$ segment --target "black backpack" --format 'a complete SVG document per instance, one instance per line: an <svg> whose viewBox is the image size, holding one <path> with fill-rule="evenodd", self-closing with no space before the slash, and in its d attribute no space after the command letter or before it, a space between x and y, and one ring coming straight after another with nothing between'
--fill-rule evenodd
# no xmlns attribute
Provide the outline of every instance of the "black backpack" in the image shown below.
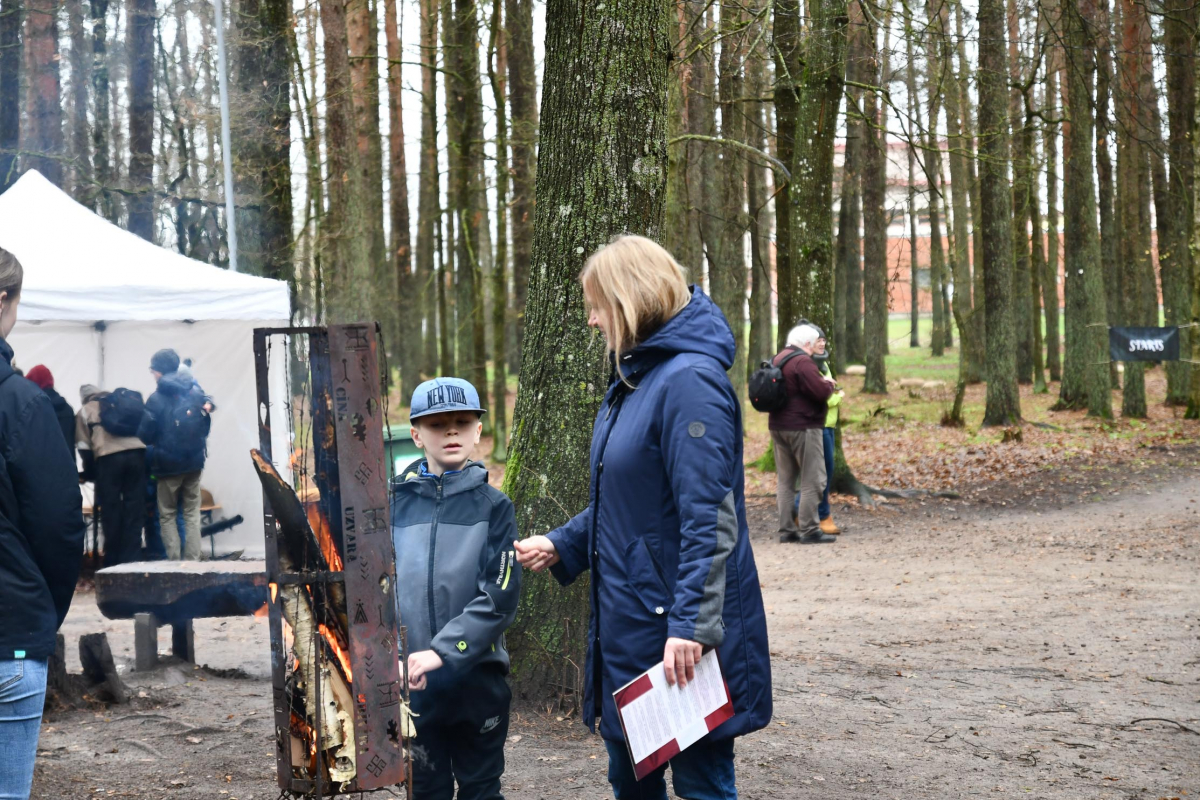
<svg viewBox="0 0 1200 800"><path fill-rule="evenodd" d="M163 450L177 457L182 457L204 452L211 425L211 417L204 408L205 398L197 391L188 391L174 406L162 424L162 437L160 445Z"/></svg>
<svg viewBox="0 0 1200 800"><path fill-rule="evenodd" d="M750 377L748 387L750 402L754 409L761 412L772 412L781 410L786 406L788 398L787 387L782 368L793 358L804 353L799 349L788 354L776 366L774 359L762 361L759 368Z"/></svg>
<svg viewBox="0 0 1200 800"><path fill-rule="evenodd" d="M135 436L144 414L144 405L142 396L139 392L124 388L118 388L99 399L100 425L111 435L125 437Z"/></svg>

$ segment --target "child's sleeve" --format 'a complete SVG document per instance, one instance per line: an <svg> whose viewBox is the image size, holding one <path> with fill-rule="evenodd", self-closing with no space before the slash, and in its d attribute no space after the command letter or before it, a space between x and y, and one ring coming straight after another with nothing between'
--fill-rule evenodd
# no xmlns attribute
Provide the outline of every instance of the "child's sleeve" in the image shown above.
<svg viewBox="0 0 1200 800"><path fill-rule="evenodd" d="M516 560L513 542L517 536L514 509L510 500L505 497L493 505L490 517L487 549L481 559L481 568L476 577L477 593L460 614L448 622L433 639L431 647L442 659L445 665L457 672L465 671L477 663L492 650L516 616L521 587L521 569Z"/></svg>

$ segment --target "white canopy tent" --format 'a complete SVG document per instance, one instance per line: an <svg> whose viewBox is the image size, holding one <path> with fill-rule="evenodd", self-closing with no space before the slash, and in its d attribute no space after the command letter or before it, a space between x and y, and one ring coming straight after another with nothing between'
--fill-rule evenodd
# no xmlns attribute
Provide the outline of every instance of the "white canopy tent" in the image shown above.
<svg viewBox="0 0 1200 800"><path fill-rule="evenodd" d="M248 555L262 555L262 494L248 452L259 443L252 338L253 328L286 325L291 314L287 282L235 273L195 261L142 240L85 209L35 171L29 171L0 197L0 245L20 259L25 271L18 323L8 339L22 370L44 363L54 375L56 389L78 410L80 385L91 383L106 389L128 387L148 396L155 388L149 365L152 353L167 346L193 361L193 374L216 404L202 484L220 507L214 520L242 514L246 522L215 539L218 553L244 549ZM280 470L287 474L288 442L286 348L278 337L271 351L272 449Z"/></svg>

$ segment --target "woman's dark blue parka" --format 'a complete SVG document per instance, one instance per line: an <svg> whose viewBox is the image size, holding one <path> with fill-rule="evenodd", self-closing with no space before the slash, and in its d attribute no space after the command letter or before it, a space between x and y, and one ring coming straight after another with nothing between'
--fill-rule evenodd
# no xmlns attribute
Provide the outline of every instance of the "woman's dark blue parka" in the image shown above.
<svg viewBox="0 0 1200 800"><path fill-rule="evenodd" d="M678 637L717 647L736 715L715 730L712 737L726 740L767 726L772 712L769 653L765 615L744 508L743 435L739 403L726 371L734 362L735 340L719 308L697 287L689 304L638 347L621 356L621 370L634 389L617 379L610 386L594 426L589 507L549 535L561 558L551 571L563 585L591 570L591 611L585 681L584 721L594 729L597 716L604 739L623 740L611 693L662 660L667 637Z"/></svg>

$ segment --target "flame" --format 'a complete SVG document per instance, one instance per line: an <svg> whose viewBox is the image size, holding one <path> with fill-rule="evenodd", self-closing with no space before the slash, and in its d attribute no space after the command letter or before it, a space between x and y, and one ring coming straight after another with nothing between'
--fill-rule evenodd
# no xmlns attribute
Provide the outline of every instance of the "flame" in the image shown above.
<svg viewBox="0 0 1200 800"><path fill-rule="evenodd" d="M319 624L319 631L327 642L337 658L348 681L353 680L350 662L349 653L340 646L337 636L323 624Z"/></svg>
<svg viewBox="0 0 1200 800"><path fill-rule="evenodd" d="M278 593L278 585L273 582L269 584L270 598L270 602L275 603L277 599Z"/></svg>
<svg viewBox="0 0 1200 800"><path fill-rule="evenodd" d="M269 606L266 602L261 607L254 612L253 616L257 618L266 618L269 613Z"/></svg>
<svg viewBox="0 0 1200 800"><path fill-rule="evenodd" d="M307 518L329 567L329 571L338 572L343 570L343 562L333 541L329 523L325 516L321 511L317 503L311 502L305 504Z"/></svg>

